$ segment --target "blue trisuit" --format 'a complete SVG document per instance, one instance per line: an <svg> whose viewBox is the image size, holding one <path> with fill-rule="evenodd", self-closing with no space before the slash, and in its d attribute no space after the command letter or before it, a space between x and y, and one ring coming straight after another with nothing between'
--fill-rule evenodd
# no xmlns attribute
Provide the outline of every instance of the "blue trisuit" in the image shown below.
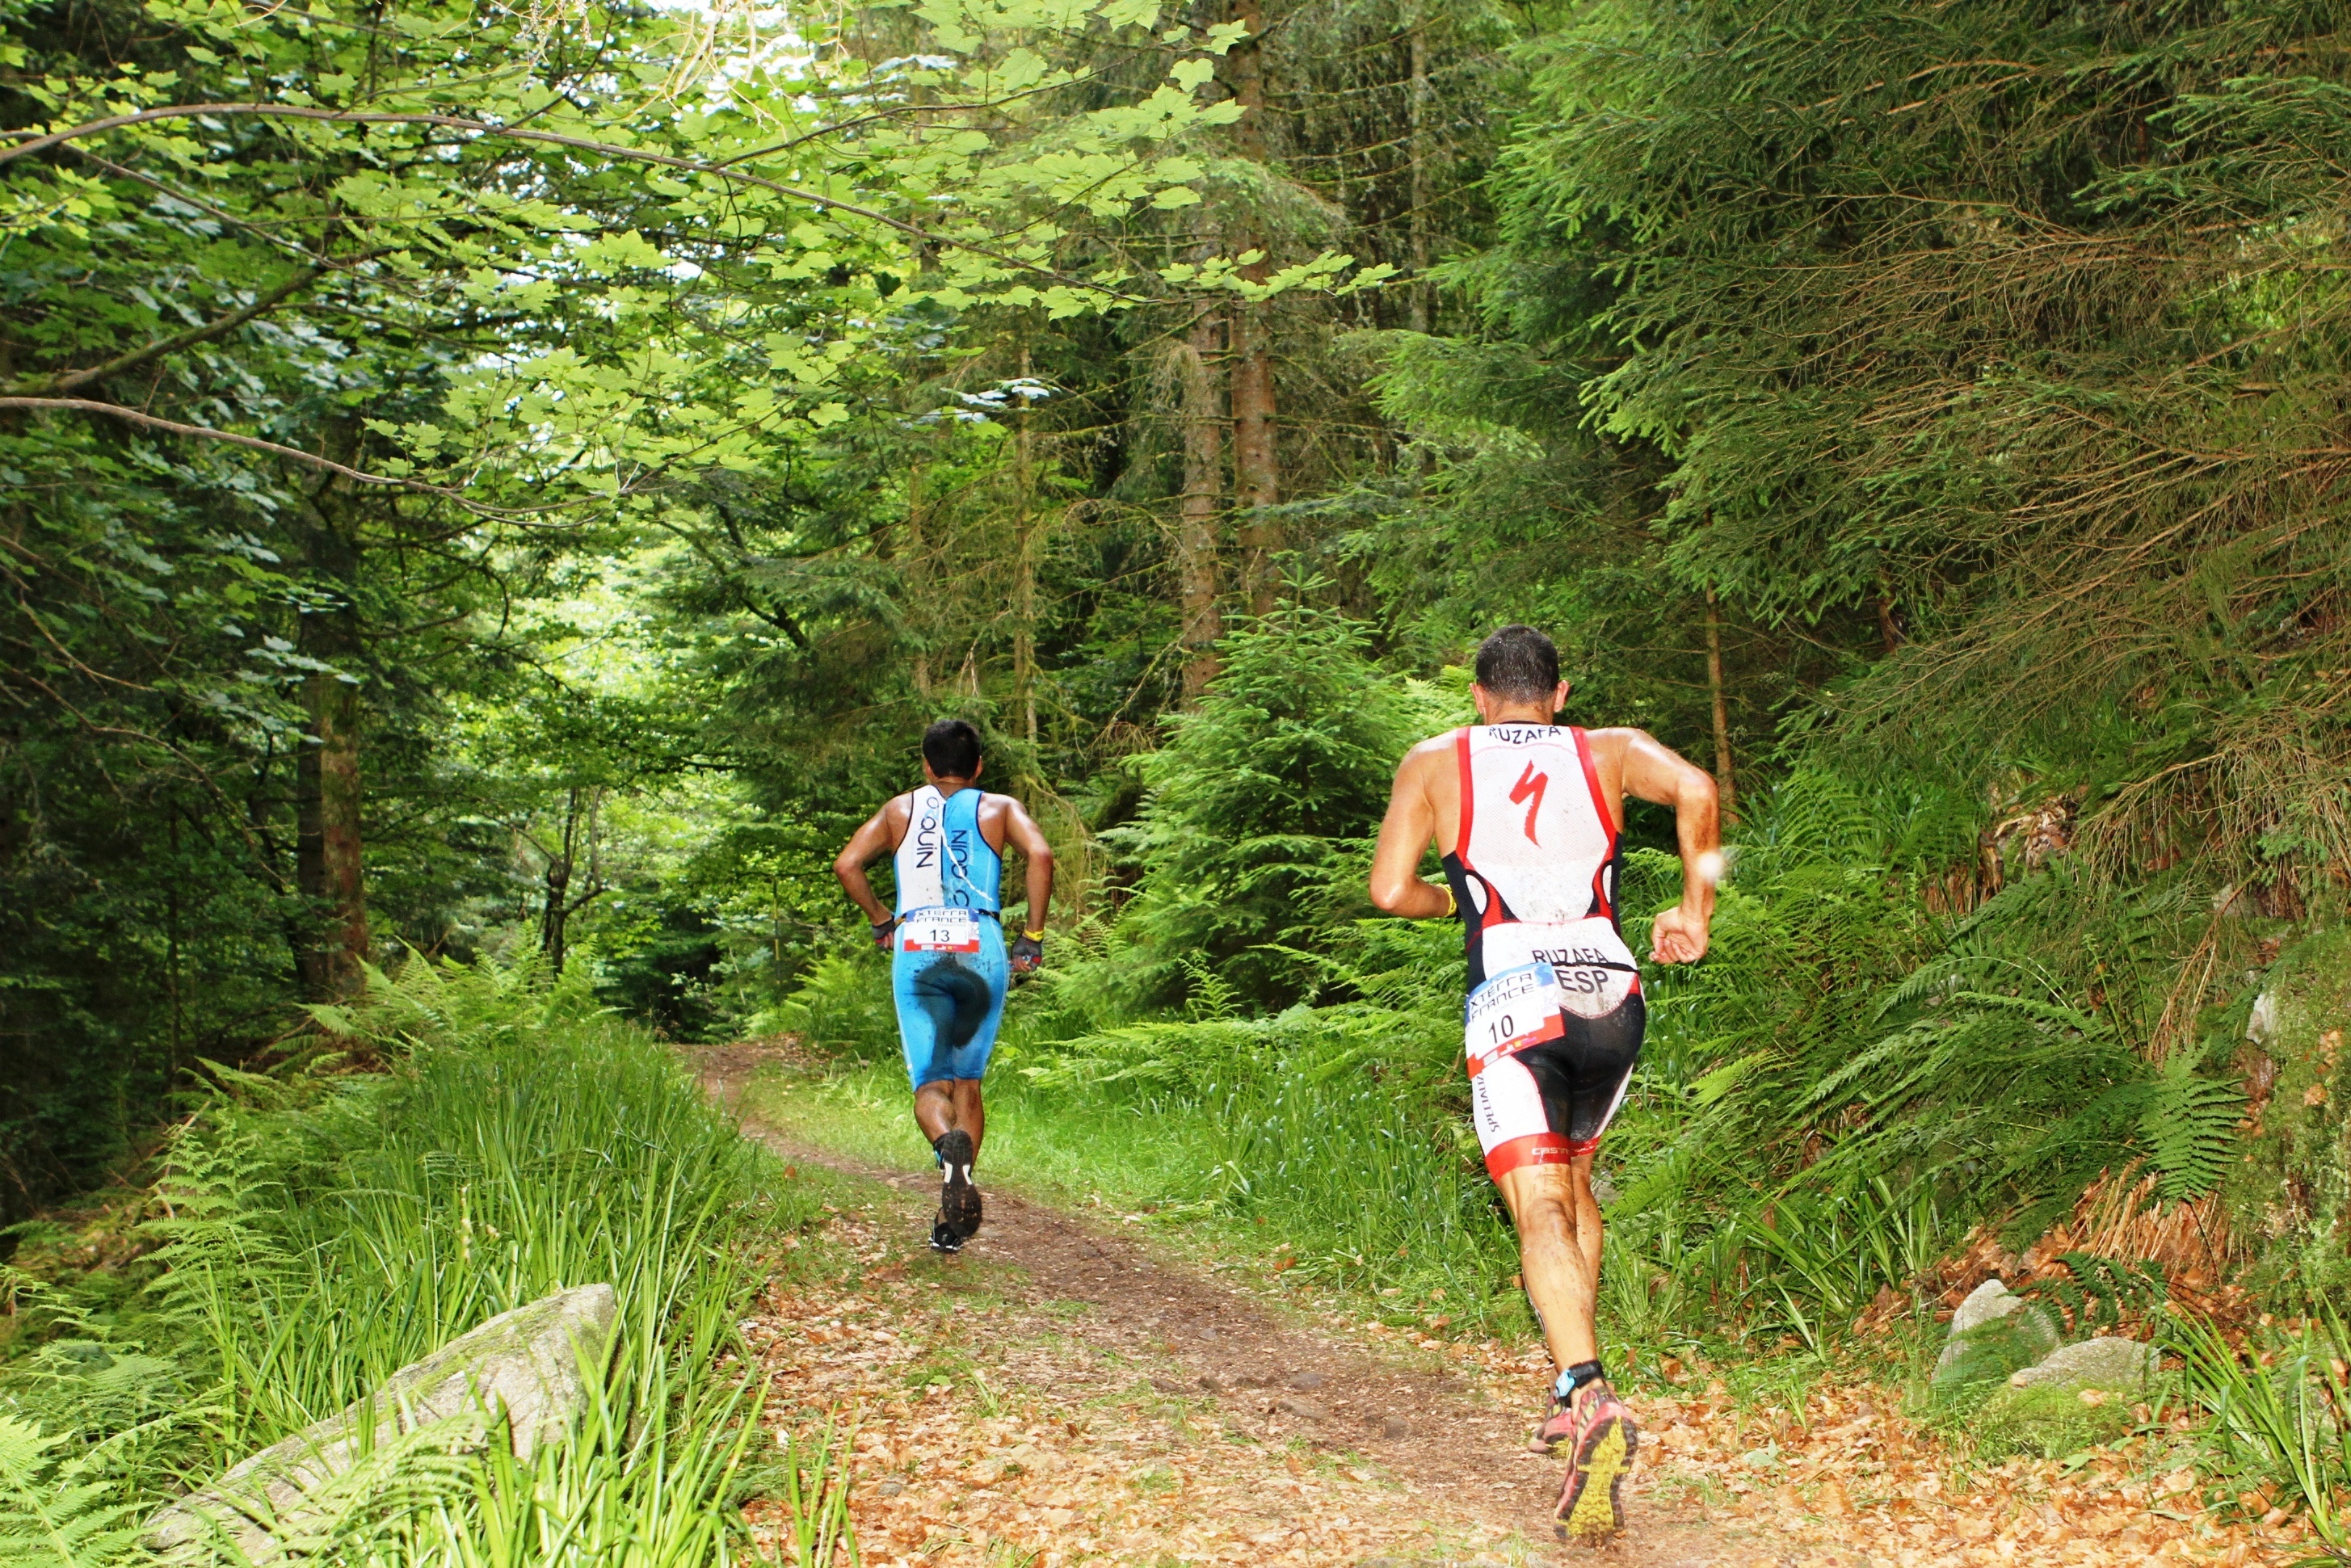
<svg viewBox="0 0 2351 1568"><path fill-rule="evenodd" d="M913 1087L941 1081L982 1079L996 1041L1010 977L1000 917L1001 856L986 842L977 822L983 791L967 786L947 795L927 784L913 795L908 830L895 854L897 924L893 937L893 988L904 1053Z"/></svg>

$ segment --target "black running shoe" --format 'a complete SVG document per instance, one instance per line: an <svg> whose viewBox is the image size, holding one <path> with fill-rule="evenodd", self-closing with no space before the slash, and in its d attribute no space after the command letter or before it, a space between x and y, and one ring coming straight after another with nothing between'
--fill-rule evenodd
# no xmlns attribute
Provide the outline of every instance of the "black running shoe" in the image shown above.
<svg viewBox="0 0 2351 1568"><path fill-rule="evenodd" d="M964 1244L964 1238L942 1218L935 1221L928 1243L935 1252L949 1255L959 1253Z"/></svg>
<svg viewBox="0 0 2351 1568"><path fill-rule="evenodd" d="M951 1129L939 1138L935 1146L942 1169L941 1217L964 1239L975 1234L983 1222L982 1197L971 1182L971 1172L976 1155L970 1134L960 1129Z"/></svg>

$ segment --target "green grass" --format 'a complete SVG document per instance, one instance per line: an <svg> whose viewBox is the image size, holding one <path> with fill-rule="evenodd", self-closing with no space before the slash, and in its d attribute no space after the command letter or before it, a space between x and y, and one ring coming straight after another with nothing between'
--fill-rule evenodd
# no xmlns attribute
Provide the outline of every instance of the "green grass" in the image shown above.
<svg viewBox="0 0 2351 1568"><path fill-rule="evenodd" d="M1855 1369L1922 1387L1942 1337L1930 1312L1943 1261L1989 1232L2020 1251L2071 1210L2088 1181L2140 1160L2178 1197L2210 1186L2210 1150L2239 1111L2227 1064L2242 1030L2216 1013L2158 1074L2136 1049L2165 1004L2180 946L2200 929L2196 900L2168 885L2125 897L2061 867L2018 880L1964 916L1925 898L1911 851L1877 830L1865 802L1830 779L1806 777L1755 805L1704 965L1645 976L1650 1022L1642 1064L1600 1158L1619 1196L1608 1208L1599 1318L1613 1365L1646 1368L1702 1350L1739 1396L1747 1386ZM1457 930L1438 923L1332 921L1284 959L1315 977L1315 993L1280 1012L1247 1011L1229 975L1196 954L1174 957L1187 976L1182 1007L1137 1012L1121 967L1135 963L1134 936L1117 924L1061 938L1051 965L1012 998L990 1083L987 1176L1061 1204L1137 1218L1187 1249L1250 1260L1319 1301L1457 1333L1531 1336L1512 1231L1480 1166L1459 1061L1462 961ZM911 1172L928 1164L909 1113L883 964L862 956L822 965L772 1019L832 1060L831 1069L762 1088L764 1113L862 1159ZM1657 908L1678 884L1674 857L1646 849L1632 853L1623 903ZM1908 1305L1893 1344L1854 1338L1864 1314L1882 1323L1889 1302ZM2160 1307L2161 1281L2149 1274L2134 1311Z"/></svg>
<svg viewBox="0 0 2351 1568"><path fill-rule="evenodd" d="M2184 1357L2187 1396L2208 1416L2208 1469L2226 1479L2228 1491L2268 1485L2306 1516L2325 1553L2310 1561L2351 1561L2351 1330L2330 1306L2320 1304L2315 1316L2296 1328L2279 1327L2257 1333L2241 1346L2234 1344L2213 1324L2183 1315L2175 1323L2172 1347Z"/></svg>
<svg viewBox="0 0 2351 1568"><path fill-rule="evenodd" d="M1441 1316L1510 1333L1531 1329L1509 1277L1517 1270L1514 1240L1486 1195L1483 1175L1466 1172L1449 1124L1414 1125L1410 1104L1348 1105L1378 1092L1306 1064L1270 1083L1192 1095L1163 1090L1133 1096L1039 1082L1015 1070L990 1074L983 1174L1049 1202L1099 1213L1114 1225L1134 1217L1159 1237L1191 1249L1252 1259L1290 1283L1338 1291L1396 1322ZM913 1171L928 1167L932 1156L913 1123L905 1078L894 1066L855 1063L826 1075L773 1074L754 1082L747 1104L758 1116L863 1163Z"/></svg>
<svg viewBox="0 0 2351 1568"><path fill-rule="evenodd" d="M803 1501L810 1563L842 1547L831 1448L778 1450L762 1434L756 1391L730 1359L737 1323L766 1268L766 1242L819 1216L822 1198L741 1139L656 1041L597 1012L579 986L544 987L531 971L444 971L416 962L360 1006L323 1020L390 1069L352 1074L332 1055L266 1077L235 1073L175 1134L152 1191L143 1291L109 1323L89 1314L72 1281L18 1281L18 1300L47 1325L0 1380L0 1561L99 1568L133 1556L134 1522L164 1498L370 1393L392 1372L496 1314L569 1285L611 1281L620 1300L611 1359L569 1437L520 1465L508 1454L465 1459L430 1441L390 1445L285 1543L303 1554L461 1564L601 1563L735 1564L747 1543L738 1504L753 1490L794 1490ZM63 1545L76 1519L90 1539Z"/></svg>
<svg viewBox="0 0 2351 1568"><path fill-rule="evenodd" d="M1999 1385L1973 1414L1969 1428L1973 1445L1973 1459L1990 1464L2018 1455L2046 1458L2064 1458L2091 1448L2113 1443L2128 1434L2137 1425L2129 1398L2110 1396L2095 1406L2084 1403L2081 1389L2043 1385L2019 1388Z"/></svg>

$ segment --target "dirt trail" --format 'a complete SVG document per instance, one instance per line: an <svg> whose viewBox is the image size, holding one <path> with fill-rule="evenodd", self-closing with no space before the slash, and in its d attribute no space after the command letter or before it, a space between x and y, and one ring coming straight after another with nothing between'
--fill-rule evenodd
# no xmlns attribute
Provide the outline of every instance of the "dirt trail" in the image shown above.
<svg viewBox="0 0 2351 1568"><path fill-rule="evenodd" d="M1152 1390L1190 1411L1178 1432L1214 1427L1228 1440L1211 1450L1221 1470L1245 1459L1224 1507L1255 1501L1261 1516L1238 1533L1238 1561L1406 1564L1569 1562L1660 1568L1755 1560L1712 1526L1675 1518L1651 1505L1638 1475L1629 1483L1631 1530L1604 1552L1554 1546L1549 1522L1560 1484L1560 1463L1524 1449L1530 1411L1497 1403L1473 1368L1451 1372L1409 1366L1360 1344L1269 1313L1256 1300L1190 1267L1164 1260L1129 1239L1006 1192L988 1193L987 1225L958 1259L938 1261L934 1288L975 1283L1014 1309L983 1335L989 1367L1040 1401L1071 1409L1145 1375ZM925 1232L936 1190L928 1175L868 1169L755 1124L747 1128L790 1161L822 1165L884 1184L900 1197L870 1218L843 1216L844 1233L878 1258L895 1241L872 1283L893 1283L913 1240ZM1116 1562L1198 1559L1173 1538L1138 1557L1147 1530L1096 1550ZM1047 1505L1048 1535L1102 1540L1084 1509ZM1089 1552L1047 1541L1028 1561L1073 1560ZM730 1064L705 1071L714 1096L728 1099ZM1541 1378L1531 1370L1517 1377L1531 1409ZM950 1561L928 1536L927 1560ZM1295 1484L1320 1466L1316 1490ZM1317 1515L1349 1528L1316 1531Z"/></svg>
<svg viewBox="0 0 2351 1568"><path fill-rule="evenodd" d="M935 1197L928 1172L868 1170L768 1128L750 1127L787 1158L864 1178L829 1225L859 1268L846 1281L773 1290L745 1331L769 1371L773 1418L804 1427L811 1416L849 1413L856 1425L855 1521L868 1568L1074 1568L1074 1564L1327 1564L1355 1568L1518 1568L1535 1563L1601 1568L2011 1568L2019 1563L2127 1568L2158 1560L2235 1568L2311 1561L2310 1527L2279 1509L2254 1521L2202 1490L2187 1418L2063 1460L2014 1458L1986 1469L1966 1465L1907 1410L1898 1380L1847 1373L1736 1397L1708 1373L1630 1397L1644 1431L1626 1537L1605 1550L1554 1546L1548 1528L1560 1466L1521 1448L1544 1368L1513 1346L1437 1341L1336 1317L1311 1323L1115 1231L1116 1216L1078 1217L992 1191L988 1224L960 1258L935 1259L922 1245ZM697 1053L710 1092L729 1103L767 1067L806 1068L787 1051L747 1044Z"/></svg>

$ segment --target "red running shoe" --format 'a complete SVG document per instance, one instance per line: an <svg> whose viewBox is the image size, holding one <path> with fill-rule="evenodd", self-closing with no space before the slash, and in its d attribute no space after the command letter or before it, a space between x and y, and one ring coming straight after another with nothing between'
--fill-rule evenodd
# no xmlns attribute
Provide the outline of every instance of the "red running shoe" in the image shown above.
<svg viewBox="0 0 2351 1568"><path fill-rule="evenodd" d="M1554 1533L1562 1540L1598 1542L1624 1529L1621 1482L1633 1465L1639 1436L1630 1412L1604 1380L1593 1380L1577 1390L1572 1405L1575 1428L1573 1455L1555 1514Z"/></svg>
<svg viewBox="0 0 2351 1568"><path fill-rule="evenodd" d="M1573 1437L1578 1427L1572 1400L1553 1394L1549 1414L1541 1422L1527 1444L1529 1451L1546 1454L1552 1452L1559 1444Z"/></svg>

